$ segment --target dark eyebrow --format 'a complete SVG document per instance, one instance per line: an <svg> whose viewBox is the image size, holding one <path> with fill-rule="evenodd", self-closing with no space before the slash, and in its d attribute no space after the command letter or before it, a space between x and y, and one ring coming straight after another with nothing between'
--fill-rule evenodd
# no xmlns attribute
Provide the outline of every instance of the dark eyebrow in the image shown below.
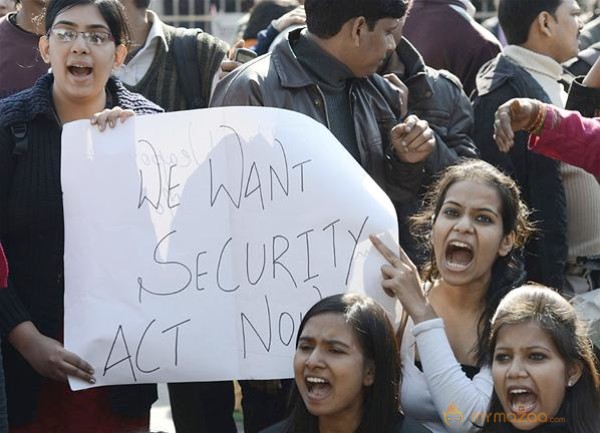
<svg viewBox="0 0 600 433"><path fill-rule="evenodd" d="M350 349L349 345L339 340L331 339L327 339L323 341L328 345L333 345L342 346L346 348ZM308 336L303 336L298 339L298 343L305 342L309 342L313 343L315 340L315 338Z"/></svg>
<svg viewBox="0 0 600 433"><path fill-rule="evenodd" d="M339 340L330 339L325 341L328 345L332 345L341 346L350 349L350 346L347 344Z"/></svg>
<svg viewBox="0 0 600 433"><path fill-rule="evenodd" d="M479 211L483 211L491 213L496 216L498 216L498 213L492 209L491 208L483 207L482 208L478 208L475 210ZM462 205L454 201L450 200L446 201L445 201L442 206L450 204L461 208L463 207Z"/></svg>
<svg viewBox="0 0 600 433"><path fill-rule="evenodd" d="M524 348L524 349L529 351L534 350L541 350L550 353L552 351L542 346L537 346L533 345L535 346L529 346ZM511 347L496 346L495 351L503 351L501 350L508 351L514 351Z"/></svg>
<svg viewBox="0 0 600 433"><path fill-rule="evenodd" d="M108 26L101 24L92 24L86 26L87 31L88 30L97 30L99 29L108 31L110 33ZM69 21L65 20L61 20L53 24L53 27L60 24L60 25L64 25L72 27L77 27L78 25L79 24Z"/></svg>
<svg viewBox="0 0 600 433"><path fill-rule="evenodd" d="M443 205L450 204L460 207L463 207L460 204L454 201L450 200L447 200L443 202Z"/></svg>
<svg viewBox="0 0 600 433"><path fill-rule="evenodd" d="M496 216L498 216L498 213L495 211L489 208L484 207L482 208L475 209L478 211L483 211L491 213Z"/></svg>

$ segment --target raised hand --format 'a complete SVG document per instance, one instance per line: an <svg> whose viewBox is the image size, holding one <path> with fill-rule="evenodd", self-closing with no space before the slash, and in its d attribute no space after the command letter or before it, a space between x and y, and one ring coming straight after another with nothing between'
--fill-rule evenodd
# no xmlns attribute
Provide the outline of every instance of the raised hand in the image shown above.
<svg viewBox="0 0 600 433"><path fill-rule="evenodd" d="M494 129L494 137L499 148L502 152L506 153L514 146L514 132L525 129L534 122L538 112L540 102L532 99L522 98L516 98L508 101L499 107L495 114Z"/></svg>
<svg viewBox="0 0 600 433"><path fill-rule="evenodd" d="M390 133L390 139L394 148L396 155L401 161L409 163L416 163L424 160L434 151L436 144L434 133L429 126L427 121L423 120L414 115L409 115L404 122L393 127Z"/></svg>
<svg viewBox="0 0 600 433"><path fill-rule="evenodd" d="M398 299L415 324L437 317L425 296L423 289L423 285L417 268L400 246L399 249L399 256L387 247L380 239L371 234L370 239L374 246L383 256L388 261L389 265L385 265L381 267L381 272L383 277L382 286L385 292L390 296Z"/></svg>

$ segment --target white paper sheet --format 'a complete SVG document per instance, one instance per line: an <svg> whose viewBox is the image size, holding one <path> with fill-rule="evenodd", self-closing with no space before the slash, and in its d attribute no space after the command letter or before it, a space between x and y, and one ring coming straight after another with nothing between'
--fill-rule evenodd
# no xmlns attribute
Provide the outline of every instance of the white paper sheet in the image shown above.
<svg viewBox="0 0 600 433"><path fill-rule="evenodd" d="M380 288L382 257L370 246L369 233L384 234L389 244L397 243L397 220L391 201L324 126L301 114L279 109L251 107L229 107L136 117L101 134L85 120L64 125L62 145L62 180L65 221L65 346L93 365L98 385L135 383L280 378L291 377L296 335L303 313L322 297L349 290L369 293L393 312L393 303ZM72 389L87 389L91 385L72 378Z"/></svg>

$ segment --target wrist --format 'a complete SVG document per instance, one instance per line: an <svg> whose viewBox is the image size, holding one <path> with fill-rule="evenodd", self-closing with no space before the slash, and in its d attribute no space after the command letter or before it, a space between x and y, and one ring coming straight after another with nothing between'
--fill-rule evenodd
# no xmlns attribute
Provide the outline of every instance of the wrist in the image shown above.
<svg viewBox="0 0 600 433"><path fill-rule="evenodd" d="M416 310L410 314L414 324L416 324L437 318L438 318L437 314L436 314L431 305L428 304Z"/></svg>
<svg viewBox="0 0 600 433"><path fill-rule="evenodd" d="M23 357L30 349L34 341L39 334L39 332L35 326L31 321L25 321L14 327L8 335L8 341Z"/></svg>
<svg viewBox="0 0 600 433"><path fill-rule="evenodd" d="M524 130L530 134L539 135L543 128L546 119L547 109L546 105L536 100L535 105L534 114L532 117L533 119Z"/></svg>

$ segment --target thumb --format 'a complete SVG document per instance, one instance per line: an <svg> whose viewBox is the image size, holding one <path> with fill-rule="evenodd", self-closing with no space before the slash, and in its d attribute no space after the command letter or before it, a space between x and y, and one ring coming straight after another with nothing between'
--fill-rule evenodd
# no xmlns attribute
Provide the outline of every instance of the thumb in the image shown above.
<svg viewBox="0 0 600 433"><path fill-rule="evenodd" d="M511 122L514 130L519 130L523 129L529 125L533 120L534 114L536 114L535 107L535 102L529 99L521 99L519 98L512 101L510 107L510 112Z"/></svg>
<svg viewBox="0 0 600 433"><path fill-rule="evenodd" d="M235 52L237 48L242 48L245 46L245 42L243 39L239 39L234 45L233 44L230 48L227 56L229 60L234 60L235 56Z"/></svg>

